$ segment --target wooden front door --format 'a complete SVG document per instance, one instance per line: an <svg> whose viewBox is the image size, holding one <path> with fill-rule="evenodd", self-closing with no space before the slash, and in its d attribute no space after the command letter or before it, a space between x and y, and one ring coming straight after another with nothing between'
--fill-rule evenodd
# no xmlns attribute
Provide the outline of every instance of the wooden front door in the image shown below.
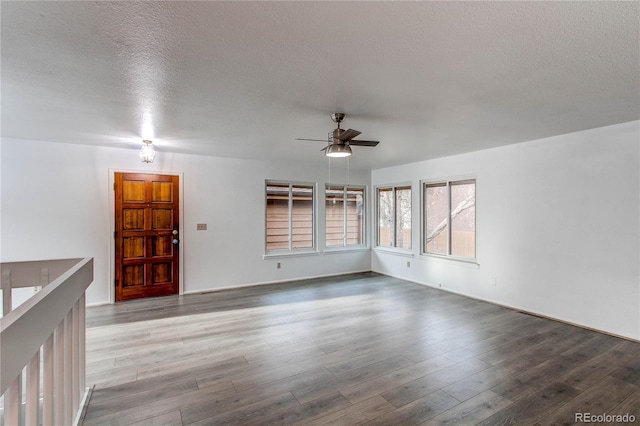
<svg viewBox="0 0 640 426"><path fill-rule="evenodd" d="M179 183L178 176L153 174L123 173L115 173L115 277L116 301L121 301L139 298L162 296L177 294L179 290Z"/></svg>

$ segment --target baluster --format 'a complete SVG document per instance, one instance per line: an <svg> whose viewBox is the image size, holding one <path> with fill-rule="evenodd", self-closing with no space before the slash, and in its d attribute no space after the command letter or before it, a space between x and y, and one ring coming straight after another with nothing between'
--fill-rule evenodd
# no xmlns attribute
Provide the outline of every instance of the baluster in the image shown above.
<svg viewBox="0 0 640 426"><path fill-rule="evenodd" d="M72 393L73 368L72 363L72 310L69 310L64 320L65 333L64 334L64 400L64 412L65 424L70 424L73 422L72 401L73 400Z"/></svg>
<svg viewBox="0 0 640 426"><path fill-rule="evenodd" d="M26 371L26 394L25 417L25 425L38 425L39 411L40 378L40 349L34 355L27 366Z"/></svg>
<svg viewBox="0 0 640 426"><path fill-rule="evenodd" d="M84 292L79 299L79 317L80 339L80 359L79 363L80 369L80 386L81 398L86 390L86 296Z"/></svg>
<svg viewBox="0 0 640 426"><path fill-rule="evenodd" d="M40 273L40 287L44 288L44 287L50 283L50 275L49 268L47 267L42 267Z"/></svg>
<svg viewBox="0 0 640 426"><path fill-rule="evenodd" d="M0 285L2 291L3 297L2 315L5 316L12 310L12 306L11 275L11 270L7 268L2 270L2 275Z"/></svg>
<svg viewBox="0 0 640 426"><path fill-rule="evenodd" d="M22 374L19 374L4 394L5 414L5 425L21 425L21 416L22 388Z"/></svg>
<svg viewBox="0 0 640 426"><path fill-rule="evenodd" d="M55 333L55 373L54 377L55 389L55 425L61 425L65 424L64 419L64 403L65 399L64 394L64 369L65 365L64 360L64 347L65 335L64 320L58 324Z"/></svg>
<svg viewBox="0 0 640 426"><path fill-rule="evenodd" d="M77 413L79 405L79 325L78 302L76 302L72 309L72 382L72 391L71 395L72 403L72 413Z"/></svg>
<svg viewBox="0 0 640 426"><path fill-rule="evenodd" d="M54 425L54 345L54 333L52 333L46 341L43 347L43 397L42 422L43 426L47 426Z"/></svg>

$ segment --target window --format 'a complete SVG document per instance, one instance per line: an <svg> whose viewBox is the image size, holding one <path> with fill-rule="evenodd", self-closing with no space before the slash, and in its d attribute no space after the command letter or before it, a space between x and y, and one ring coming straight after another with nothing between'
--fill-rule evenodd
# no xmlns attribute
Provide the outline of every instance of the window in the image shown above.
<svg viewBox="0 0 640 426"><path fill-rule="evenodd" d="M423 184L424 241L422 250L426 253L466 258L476 258L476 225L475 214L476 196L475 192L476 186L475 179L470 180L450 181Z"/></svg>
<svg viewBox="0 0 640 426"><path fill-rule="evenodd" d="M411 249L411 186L403 186L401 187L394 187L378 188L377 193L377 214L378 220L377 245L383 247L393 247L407 249Z"/></svg>
<svg viewBox="0 0 640 426"><path fill-rule="evenodd" d="M311 184L304 184L273 182L266 181L266 251L289 251L311 249L315 248L314 233L315 226L314 209L315 186Z"/></svg>
<svg viewBox="0 0 640 426"><path fill-rule="evenodd" d="M365 244L364 230L365 188L361 187L345 186L327 185L325 191L326 247L345 247Z"/></svg>

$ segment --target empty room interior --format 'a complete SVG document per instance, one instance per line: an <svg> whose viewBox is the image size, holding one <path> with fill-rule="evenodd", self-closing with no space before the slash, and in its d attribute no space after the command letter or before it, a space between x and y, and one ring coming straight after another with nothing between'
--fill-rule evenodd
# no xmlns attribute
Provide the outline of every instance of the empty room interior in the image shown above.
<svg viewBox="0 0 640 426"><path fill-rule="evenodd" d="M241 2L1 1L0 244L2 311L0 425L26 424L145 425L357 425L640 424L640 1L480 2ZM22 268L36 278L22 283Z"/></svg>

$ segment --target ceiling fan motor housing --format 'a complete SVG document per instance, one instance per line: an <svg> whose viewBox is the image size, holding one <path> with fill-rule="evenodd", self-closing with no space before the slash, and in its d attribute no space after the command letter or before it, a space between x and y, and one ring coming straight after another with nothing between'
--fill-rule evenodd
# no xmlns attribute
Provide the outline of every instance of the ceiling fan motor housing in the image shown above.
<svg viewBox="0 0 640 426"><path fill-rule="evenodd" d="M346 143L340 139L340 137L345 131L346 130L340 128L336 128L331 132L329 132L329 140L333 143L342 144Z"/></svg>
<svg viewBox="0 0 640 426"><path fill-rule="evenodd" d="M379 141L362 140L354 139L362 133L360 131L352 129L342 129L340 125L346 115L343 113L334 113L330 115L332 119L337 124L337 128L329 132L328 131L327 140L328 145L321 150L325 151L327 156L334 157L347 156L351 155L351 150L350 146L365 146L374 147L378 145ZM312 139L305 139L295 138L298 140L322 141L324 140Z"/></svg>

